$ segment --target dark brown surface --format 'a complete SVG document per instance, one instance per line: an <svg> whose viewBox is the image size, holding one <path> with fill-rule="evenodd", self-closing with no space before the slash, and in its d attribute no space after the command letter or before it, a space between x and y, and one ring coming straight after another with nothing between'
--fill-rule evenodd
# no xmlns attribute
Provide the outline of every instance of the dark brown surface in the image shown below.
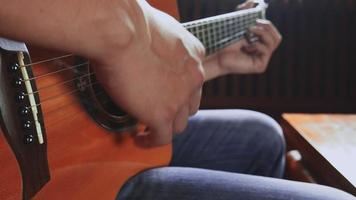
<svg viewBox="0 0 356 200"><path fill-rule="evenodd" d="M305 167L303 163L303 159L299 151L295 150L287 151L286 160L285 174L284 177L286 179L312 183L316 183L316 182L310 172Z"/></svg>
<svg viewBox="0 0 356 200"><path fill-rule="evenodd" d="M17 101L15 97L21 91L25 92L24 83L20 86L14 86L13 81L15 77L20 77L19 72L20 68L15 72L8 70L13 63L18 63L17 54L16 52L7 52L3 51L0 55L0 108L1 112L0 119L1 127L9 145L10 145L18 161L22 176L23 199L29 199L37 193L50 178L47 160L46 141L45 131L43 129L44 144L39 144L36 138L36 134L34 126L33 124L29 129L24 129L23 126L24 121L30 121L34 124L34 120L30 113L29 116L22 116L19 111L21 107L30 105L28 99L24 99L23 101ZM30 134L34 136L34 141L30 144L24 144L24 138ZM31 76L32 72L28 71L30 78ZM35 85L32 85L35 92L36 89ZM39 112L38 116L40 117L43 115ZM1 145L1 148L5 148L5 145ZM2 164L6 165L6 163L2 163Z"/></svg>
<svg viewBox="0 0 356 200"><path fill-rule="evenodd" d="M290 149L296 149L301 152L303 159L302 161L304 166L310 171L317 182L323 184L339 188L355 195L356 195L356 174L354 169L356 168L356 159L355 155L356 149L356 132L355 127L356 119L356 115L329 115L307 114L285 114L283 117L282 124L288 144Z"/></svg>
<svg viewBox="0 0 356 200"><path fill-rule="evenodd" d="M268 70L263 74L253 75L236 75L226 76L207 83L204 88L202 106L206 108L244 108L257 110L270 113L275 112L329 112L356 113L356 81L354 77L356 73L356 55L356 25L356 1L342 0L288 1L282 0L268 1L267 18L273 22L282 34L283 41L271 59ZM234 10L235 6L242 1L236 0L179 0L181 17L184 21L204 17Z"/></svg>

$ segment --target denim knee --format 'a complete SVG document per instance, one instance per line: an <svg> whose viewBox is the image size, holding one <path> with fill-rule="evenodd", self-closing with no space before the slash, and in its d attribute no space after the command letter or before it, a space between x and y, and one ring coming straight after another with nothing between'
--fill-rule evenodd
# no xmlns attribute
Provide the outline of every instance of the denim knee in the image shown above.
<svg viewBox="0 0 356 200"><path fill-rule="evenodd" d="M253 111L245 111L248 112L248 116L245 121L245 126L252 130L251 131L256 135L254 135L260 144L261 148L267 148L265 149L269 151L274 149L274 153L277 154L284 153L286 146L284 137L282 129L278 123L271 117L265 114L259 112Z"/></svg>
<svg viewBox="0 0 356 200"><path fill-rule="evenodd" d="M282 129L278 123L274 119L269 116L265 114L253 111L245 111L249 112L248 116L244 122L246 127L250 129L249 133L253 135L255 143L254 145L256 150L255 157L256 155L256 167L252 173L258 175L274 177L280 178L283 176L285 164L285 153L286 145Z"/></svg>

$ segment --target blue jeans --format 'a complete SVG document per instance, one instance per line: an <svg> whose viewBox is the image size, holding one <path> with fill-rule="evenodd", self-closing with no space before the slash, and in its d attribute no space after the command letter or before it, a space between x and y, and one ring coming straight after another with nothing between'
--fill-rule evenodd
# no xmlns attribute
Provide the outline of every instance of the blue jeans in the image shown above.
<svg viewBox="0 0 356 200"><path fill-rule="evenodd" d="M207 110L198 112L196 116L192 117L186 130L181 134L175 137L173 143L173 156L170 166L148 170L141 173L132 178L126 183L117 196L118 200L219 200L251 200L284 199L343 200L355 200L356 198L342 191L329 187L279 179L283 176L285 144L281 128L273 119L263 114L251 111L243 110Z"/></svg>

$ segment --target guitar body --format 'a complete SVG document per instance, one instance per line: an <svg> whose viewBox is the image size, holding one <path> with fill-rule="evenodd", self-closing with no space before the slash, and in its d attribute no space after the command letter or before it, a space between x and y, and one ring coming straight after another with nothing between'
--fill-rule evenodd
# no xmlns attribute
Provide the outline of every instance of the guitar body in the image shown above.
<svg viewBox="0 0 356 200"><path fill-rule="evenodd" d="M136 130L113 133L97 124L90 116L78 99L78 94L72 94L57 98L42 104L43 119L47 136L47 150L49 167L51 178L49 182L40 190L35 199L114 199L122 184L129 178L139 172L146 169L158 166L167 165L170 159L171 151L170 145L158 148L146 149L141 148L134 144L132 133ZM13 154L11 150L7 144L3 134L1 134L0 145L0 163L1 167L0 176L1 186L0 195L0 199L22 199L22 188L20 170ZM37 87L42 88L57 83L66 81L69 78L60 73L36 81ZM73 87L66 85L57 85L54 90L45 90L39 93L40 99L43 99L72 91ZM43 64L32 68L34 76L41 74L45 74L49 71L53 71L53 66L46 66ZM35 53L33 58L36 58Z"/></svg>
<svg viewBox="0 0 356 200"><path fill-rule="evenodd" d="M90 69L90 63L84 59L71 55L59 57L64 53L56 53L35 48L30 49L31 58L24 44L0 38L0 123L1 127L0 140L0 198L5 200L14 199L114 199L122 186L128 179L141 171L156 167L167 165L171 159L172 149L171 145L153 148L143 148L139 146L134 136L141 128L134 119L127 115L112 102L95 78L94 74ZM190 22L182 25L201 41L206 48L207 56L244 38L249 27L253 26L258 18L264 18L266 5L261 3L254 8ZM150 0L149 2L159 9L165 10L178 19L178 14L175 0ZM58 58L53 60L48 58Z"/></svg>
<svg viewBox="0 0 356 200"><path fill-rule="evenodd" d="M52 99L41 104L44 128L46 133L47 156L50 176L50 180L35 194L23 194L24 184L22 180L20 167L12 150L5 137L6 124L1 124L3 129L0 129L0 200L21 199L27 199L34 195L33 199L115 199L120 187L131 177L139 172L150 168L167 165L171 157L171 145L155 148L144 149L136 145L132 136L136 130L132 128L126 131L111 131L97 123L84 107L77 92L71 93L76 87L72 84L57 84L68 81L70 76L65 72L44 77L35 81L36 88L45 88L51 85L58 85L50 89L44 89L38 93L41 101L52 96ZM63 66L49 62L33 66L32 70L34 77L58 70ZM57 56L56 54L34 48L30 50L32 62ZM164 5L157 7L170 9L177 16L175 8L175 1L163 1ZM11 118L11 115L3 115L7 118Z"/></svg>

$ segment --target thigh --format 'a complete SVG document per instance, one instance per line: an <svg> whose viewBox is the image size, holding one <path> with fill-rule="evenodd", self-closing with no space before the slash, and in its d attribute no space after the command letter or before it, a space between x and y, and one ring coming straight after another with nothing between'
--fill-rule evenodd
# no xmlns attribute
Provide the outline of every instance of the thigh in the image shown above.
<svg viewBox="0 0 356 200"><path fill-rule="evenodd" d="M187 128L183 133L176 136L173 142L173 157L171 162L171 166L177 166L192 167L242 173L276 177L281 177L283 172L284 164L284 151L285 147L283 135L280 126L270 117L264 114L252 111L244 110L201 110L190 120Z"/></svg>
<svg viewBox="0 0 356 200"><path fill-rule="evenodd" d="M159 168L146 171L136 176L126 183L120 192L117 198L119 200L211 200L221 199L226 200L276 200L280 199L307 200L356 200L351 195L336 189L320 185L288 181L279 179L234 173L211 170L193 168L175 167L167 167L163 168Z"/></svg>

